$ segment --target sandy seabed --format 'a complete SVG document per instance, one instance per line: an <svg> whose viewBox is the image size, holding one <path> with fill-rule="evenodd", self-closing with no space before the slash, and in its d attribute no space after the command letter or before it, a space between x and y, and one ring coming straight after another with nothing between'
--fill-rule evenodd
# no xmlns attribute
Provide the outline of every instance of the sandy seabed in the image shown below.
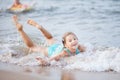
<svg viewBox="0 0 120 80"><path fill-rule="evenodd" d="M0 80L120 80L120 73L114 72L85 72L78 70L62 70L58 68L47 67L35 66L23 66L25 67L21 66L17 66L12 64L4 63L0 63Z"/></svg>

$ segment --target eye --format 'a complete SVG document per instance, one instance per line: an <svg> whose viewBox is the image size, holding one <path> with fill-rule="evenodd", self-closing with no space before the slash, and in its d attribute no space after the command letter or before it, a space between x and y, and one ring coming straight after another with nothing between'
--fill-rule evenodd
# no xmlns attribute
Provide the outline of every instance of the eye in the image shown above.
<svg viewBox="0 0 120 80"><path fill-rule="evenodd" d="M77 40L75 37L74 40Z"/></svg>

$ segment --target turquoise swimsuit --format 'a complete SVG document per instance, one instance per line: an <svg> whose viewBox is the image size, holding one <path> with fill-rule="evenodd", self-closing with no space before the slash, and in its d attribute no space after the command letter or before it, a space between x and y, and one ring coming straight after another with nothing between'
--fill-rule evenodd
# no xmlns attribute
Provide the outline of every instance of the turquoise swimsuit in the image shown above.
<svg viewBox="0 0 120 80"><path fill-rule="evenodd" d="M63 49L69 54L67 55L71 55L69 56L73 55L70 51L69 49L63 47L65 46L58 44L54 44L48 47L48 55L49 57L60 53ZM79 48L77 48L75 53L78 54L81 52L77 49Z"/></svg>
<svg viewBox="0 0 120 80"><path fill-rule="evenodd" d="M75 55L73 54L72 53L69 49L65 48L64 49L68 54L70 56ZM79 48L77 48L75 53L76 55L80 53L81 52L77 49Z"/></svg>

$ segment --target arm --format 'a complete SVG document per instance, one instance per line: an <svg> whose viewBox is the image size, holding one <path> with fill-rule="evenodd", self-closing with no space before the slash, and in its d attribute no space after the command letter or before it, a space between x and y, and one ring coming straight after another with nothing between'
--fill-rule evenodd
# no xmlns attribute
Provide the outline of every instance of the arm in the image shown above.
<svg viewBox="0 0 120 80"><path fill-rule="evenodd" d="M66 55L67 55L65 51L62 51L60 54L56 55L53 57L51 57L47 62L45 59L38 57L40 58L35 58L42 64L40 65L45 66L50 65L49 61L56 60L57 62L60 58L65 56Z"/></svg>
<svg viewBox="0 0 120 80"><path fill-rule="evenodd" d="M67 52L66 51L62 51L61 53L50 58L49 61L56 60L57 61L61 58L67 55Z"/></svg>

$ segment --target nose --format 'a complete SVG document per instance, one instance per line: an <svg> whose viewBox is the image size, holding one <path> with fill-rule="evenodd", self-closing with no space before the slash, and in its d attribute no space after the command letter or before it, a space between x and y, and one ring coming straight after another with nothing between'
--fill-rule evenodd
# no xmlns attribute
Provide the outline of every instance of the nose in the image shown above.
<svg viewBox="0 0 120 80"><path fill-rule="evenodd" d="M75 45L77 44L77 41L73 41L72 44Z"/></svg>

